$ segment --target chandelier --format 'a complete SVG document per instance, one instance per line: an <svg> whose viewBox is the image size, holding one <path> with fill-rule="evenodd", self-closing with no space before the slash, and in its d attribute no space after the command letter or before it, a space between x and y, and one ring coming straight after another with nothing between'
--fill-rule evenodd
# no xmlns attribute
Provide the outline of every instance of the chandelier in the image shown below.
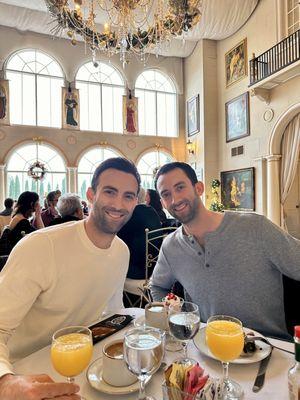
<svg viewBox="0 0 300 400"><path fill-rule="evenodd" d="M77 42L77 38L81 37L92 52L94 65L96 63L96 51L104 52L109 56L120 53L120 59L124 66L128 60L128 56L135 53L142 62L146 63L146 54L155 53L158 57L164 45L170 43L171 37L180 36L184 40L186 33L200 21L202 0L45 0L47 6L51 15L55 21L55 25L51 32L57 35L65 31L74 46ZM104 25L101 32L97 26L98 21Z"/></svg>

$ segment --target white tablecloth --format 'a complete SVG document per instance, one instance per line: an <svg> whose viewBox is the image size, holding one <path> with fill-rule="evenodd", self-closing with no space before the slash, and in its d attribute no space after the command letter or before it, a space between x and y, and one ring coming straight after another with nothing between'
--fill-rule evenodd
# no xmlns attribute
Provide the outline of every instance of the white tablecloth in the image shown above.
<svg viewBox="0 0 300 400"><path fill-rule="evenodd" d="M241 384L244 390L244 400L288 400L288 393L287 372L294 362L294 356L276 349L274 349L267 371L265 384L261 391L256 394L252 392L252 388L258 369L259 363L243 365L230 365L229 374L232 378ZM14 365L16 373L25 374L31 374L46 373L54 379L58 381L62 381L62 377L53 369L50 359L50 345L15 363ZM129 400L137 399L137 392L129 395L115 396L102 393L90 387L84 372L76 378L76 382L81 386L81 394L88 400L110 400L118 398ZM190 343L188 349L188 356L197 360L202 367L213 377L217 377L221 375L221 366L219 362L204 356L200 353L193 343ZM158 400L162 400L162 390L161 386L163 379L163 372L160 371L154 375L151 381L147 386L147 393L153 395ZM124 336L125 329L96 344L94 348L93 359L94 360L100 357L102 348L104 344L110 341ZM293 344L282 341L271 339L273 344L289 350L293 350ZM177 353L166 352L165 361L168 364L181 354ZM137 309L127 309L121 312L137 316L140 316L144 310Z"/></svg>

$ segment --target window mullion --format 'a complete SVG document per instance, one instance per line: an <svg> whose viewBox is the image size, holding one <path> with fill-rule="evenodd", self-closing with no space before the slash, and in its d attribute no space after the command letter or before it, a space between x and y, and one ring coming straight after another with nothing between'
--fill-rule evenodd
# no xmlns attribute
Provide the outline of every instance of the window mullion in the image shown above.
<svg viewBox="0 0 300 400"><path fill-rule="evenodd" d="M35 74L35 119L36 117L35 125L38 126L38 108L37 93L37 74Z"/></svg>
<svg viewBox="0 0 300 400"><path fill-rule="evenodd" d="M158 108L157 105L157 93L158 93L156 90L155 95L155 105L156 121L156 136L158 136L158 116L157 112Z"/></svg>
<svg viewBox="0 0 300 400"><path fill-rule="evenodd" d="M102 102L103 97L102 92L103 86L104 85L100 84L100 99L101 115L101 129L102 133L104 131L103 124L103 100Z"/></svg>

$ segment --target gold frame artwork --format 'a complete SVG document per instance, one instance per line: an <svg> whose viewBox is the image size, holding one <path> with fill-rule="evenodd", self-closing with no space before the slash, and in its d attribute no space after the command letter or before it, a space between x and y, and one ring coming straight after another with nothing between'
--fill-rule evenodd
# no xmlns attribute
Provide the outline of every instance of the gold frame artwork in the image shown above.
<svg viewBox="0 0 300 400"><path fill-rule="evenodd" d="M79 89L73 89L73 87L70 91L68 87L62 87L62 129L80 130L80 123L79 102ZM67 101L70 104L66 104Z"/></svg>
<svg viewBox="0 0 300 400"><path fill-rule="evenodd" d="M9 103L9 81L5 79L0 79L0 101L1 99L0 106L0 125L8 125L10 124ZM5 114L1 117L1 116L2 114Z"/></svg>
<svg viewBox="0 0 300 400"><path fill-rule="evenodd" d="M245 38L225 54L225 70L226 88L246 77L248 73L248 68L247 70L248 65L247 52L247 39Z"/></svg>
<svg viewBox="0 0 300 400"><path fill-rule="evenodd" d="M138 129L138 98L136 97L131 96L131 97L124 95L123 98L123 133L124 135L128 135L135 136L139 134Z"/></svg>

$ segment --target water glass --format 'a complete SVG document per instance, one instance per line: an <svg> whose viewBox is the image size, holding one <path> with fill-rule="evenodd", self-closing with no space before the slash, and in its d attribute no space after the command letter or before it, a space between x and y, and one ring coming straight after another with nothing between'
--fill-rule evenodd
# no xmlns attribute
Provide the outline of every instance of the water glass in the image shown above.
<svg viewBox="0 0 300 400"><path fill-rule="evenodd" d="M124 358L129 370L138 377L140 383L139 400L153 400L154 397L146 396L145 391L145 381L159 369L164 355L164 351L165 333L156 328L148 327L140 327L138 328L134 328L130 330L125 334L124 343Z"/></svg>
<svg viewBox="0 0 300 400"><path fill-rule="evenodd" d="M200 317L199 310L197 305L191 302L184 301L179 308L170 306L169 308L168 321L170 332L175 338L182 342L184 355L184 358L187 358L187 347L188 341L194 337L198 331L200 326Z"/></svg>

